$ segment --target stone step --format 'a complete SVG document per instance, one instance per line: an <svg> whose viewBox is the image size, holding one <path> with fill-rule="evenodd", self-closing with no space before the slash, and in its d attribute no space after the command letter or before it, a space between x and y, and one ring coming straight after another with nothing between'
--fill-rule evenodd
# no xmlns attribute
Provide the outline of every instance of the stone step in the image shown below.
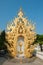
<svg viewBox="0 0 43 65"><path fill-rule="evenodd" d="M35 57L31 58L19 58L17 59L13 58L15 59L10 59L10 62L17 63L25 63L32 62L37 58ZM9 60L8 59L8 61L9 61Z"/></svg>

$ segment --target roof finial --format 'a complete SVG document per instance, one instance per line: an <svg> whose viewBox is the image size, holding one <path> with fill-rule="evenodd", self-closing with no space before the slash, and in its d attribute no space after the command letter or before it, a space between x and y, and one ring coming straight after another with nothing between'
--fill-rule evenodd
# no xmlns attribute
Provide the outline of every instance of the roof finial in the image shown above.
<svg viewBox="0 0 43 65"><path fill-rule="evenodd" d="M20 7L20 11L22 11L22 7Z"/></svg>
<svg viewBox="0 0 43 65"><path fill-rule="evenodd" d="M23 15L22 8L20 8L20 10L18 14L19 17L22 17Z"/></svg>

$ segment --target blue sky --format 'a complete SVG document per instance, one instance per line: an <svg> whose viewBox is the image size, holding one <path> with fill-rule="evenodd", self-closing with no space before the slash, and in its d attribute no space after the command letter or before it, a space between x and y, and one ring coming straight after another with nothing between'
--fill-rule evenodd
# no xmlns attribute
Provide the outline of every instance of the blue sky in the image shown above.
<svg viewBox="0 0 43 65"><path fill-rule="evenodd" d="M0 0L0 30L4 30L5 29L7 24L9 21L13 20L13 19L15 15L16 17L19 10L21 6L25 15L28 19L33 21L33 23L36 23L36 33L41 34L43 34L43 0Z"/></svg>

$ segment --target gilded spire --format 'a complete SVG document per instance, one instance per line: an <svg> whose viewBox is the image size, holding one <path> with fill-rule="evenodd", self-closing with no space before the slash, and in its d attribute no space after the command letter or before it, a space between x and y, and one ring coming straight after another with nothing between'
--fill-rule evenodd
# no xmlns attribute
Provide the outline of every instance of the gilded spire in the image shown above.
<svg viewBox="0 0 43 65"><path fill-rule="evenodd" d="M22 7L21 6L20 11L22 11Z"/></svg>
<svg viewBox="0 0 43 65"><path fill-rule="evenodd" d="M22 8L20 8L20 10L18 14L19 17L22 17L23 15Z"/></svg>

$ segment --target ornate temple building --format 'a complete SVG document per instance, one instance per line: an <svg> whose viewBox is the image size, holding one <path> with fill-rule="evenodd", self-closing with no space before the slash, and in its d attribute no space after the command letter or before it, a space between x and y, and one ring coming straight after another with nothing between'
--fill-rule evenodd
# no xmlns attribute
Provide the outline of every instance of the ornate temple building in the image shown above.
<svg viewBox="0 0 43 65"><path fill-rule="evenodd" d="M27 19L28 18L24 17L24 15L21 9L20 10L18 13L18 16L16 17L15 18L11 24L9 25L10 24L7 25L6 38L7 42L6 45L9 52L10 56L15 57L31 57L34 50L34 46L33 43L36 38L36 34L34 30L35 30L35 28L34 24L30 23Z"/></svg>

